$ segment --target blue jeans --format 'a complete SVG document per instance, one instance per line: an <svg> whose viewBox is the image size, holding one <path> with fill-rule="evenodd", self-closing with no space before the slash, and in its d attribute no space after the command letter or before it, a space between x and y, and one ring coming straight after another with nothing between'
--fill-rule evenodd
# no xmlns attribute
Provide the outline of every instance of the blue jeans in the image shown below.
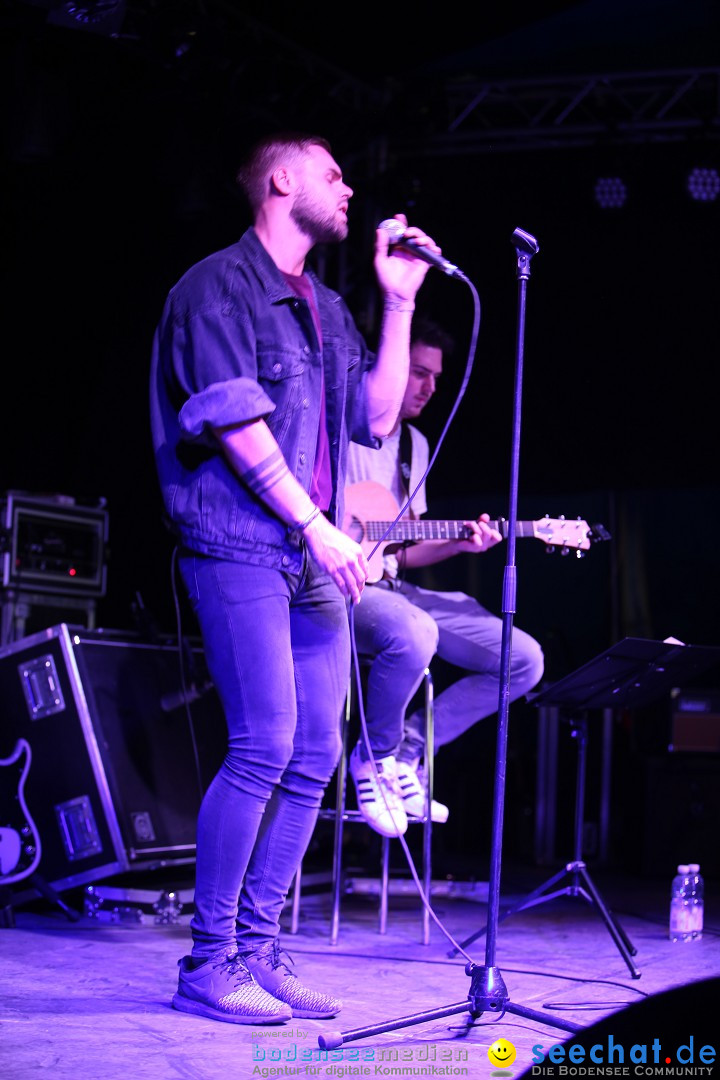
<svg viewBox="0 0 720 1080"><path fill-rule="evenodd" d="M502 619L483 608L475 599L461 592L434 592L406 582L380 582L366 588L353 616L358 653L373 658L369 672L365 710L370 743L375 758L395 754L399 760L410 761L423 755L425 718L422 708L405 719L405 711L421 681L433 654L467 672L434 699L435 750L455 739L478 721L496 712L499 704ZM510 671L510 701L515 700L535 687L543 675L544 661L541 647L533 637L513 626Z"/></svg>
<svg viewBox="0 0 720 1080"><path fill-rule="evenodd" d="M290 886L310 840L325 787L333 773L340 755L340 719L348 682L349 638L346 604L333 581L309 560L301 576L263 567L187 555L180 560L181 571L202 632L207 666L224 708L228 730L228 754L202 800L197 827L195 910L191 923L194 957L205 957L237 943L244 950L278 936L279 918Z"/></svg>

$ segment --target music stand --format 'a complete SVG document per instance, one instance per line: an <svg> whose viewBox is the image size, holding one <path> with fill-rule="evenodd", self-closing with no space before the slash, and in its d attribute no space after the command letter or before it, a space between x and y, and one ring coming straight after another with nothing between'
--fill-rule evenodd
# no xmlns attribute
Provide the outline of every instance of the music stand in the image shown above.
<svg viewBox="0 0 720 1080"><path fill-rule="evenodd" d="M674 687L720 661L720 648L685 645L679 642L626 638L549 688L527 697L533 705L550 705L572 713L569 719L578 748L574 829L574 857L565 867L532 892L522 901L503 913L501 921L517 912L564 895L581 897L595 905L634 979L641 976L631 959L637 952L617 920L604 903L588 872L582 856L587 750L587 710L642 707L653 702ZM464 941L462 947L466 947L484 933L484 928ZM554 889L568 874L572 882L563 888Z"/></svg>

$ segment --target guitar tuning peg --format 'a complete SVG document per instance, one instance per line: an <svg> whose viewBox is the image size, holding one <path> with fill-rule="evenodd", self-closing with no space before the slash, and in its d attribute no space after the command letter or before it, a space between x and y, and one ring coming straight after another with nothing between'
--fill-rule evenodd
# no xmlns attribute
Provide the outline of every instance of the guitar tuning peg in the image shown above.
<svg viewBox="0 0 720 1080"><path fill-rule="evenodd" d="M559 515L559 516L558 520L563 521L565 521L566 520L565 515Z"/></svg>
<svg viewBox="0 0 720 1080"><path fill-rule="evenodd" d="M561 555L565 557L570 553L570 549L564 546L561 549Z"/></svg>
<svg viewBox="0 0 720 1080"><path fill-rule="evenodd" d="M551 555L555 552L555 545L550 544L546 545L545 550L546 554Z"/></svg>
<svg viewBox="0 0 720 1080"><path fill-rule="evenodd" d="M577 559L582 559L586 557L587 553L585 550L577 549L575 553Z"/></svg>

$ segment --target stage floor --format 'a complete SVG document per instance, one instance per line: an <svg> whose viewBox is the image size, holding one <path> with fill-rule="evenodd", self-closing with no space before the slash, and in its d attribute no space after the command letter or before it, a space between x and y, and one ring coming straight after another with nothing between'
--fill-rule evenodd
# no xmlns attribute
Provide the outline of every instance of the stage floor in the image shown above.
<svg viewBox="0 0 720 1080"><path fill-rule="evenodd" d="M581 896L561 896L498 922L492 968L505 985L508 1010L500 1016L487 1009L472 1023L466 1003L472 987L464 955L449 956L452 945L433 922L428 945L422 945L422 917L418 898L392 891L385 935L378 932L378 898L357 892L343 898L338 944L330 946L330 896L323 890L303 896L297 933L283 932L283 942L303 979L343 999L344 1010L332 1021L297 1020L281 1026L257 1027L226 1024L178 1013L171 1008L178 958L188 951L191 894L178 890L187 907L160 924L152 906L163 890L153 881L94 884L102 905L94 918L84 913L75 921L42 900L15 907L15 925L1 930L3 980L0 998L0 1053L4 1075L13 1080L99 1078L223 1080L256 1076L449 1076L531 1075L582 1076L607 1075L607 1069L587 1059L592 1045L597 1059L627 1068L623 1075L708 1075L709 1051L700 1049L717 1044L720 973L720 885L707 884L704 938L689 944L670 943L667 936L668 882L647 882L591 870L593 882L636 950L631 962L641 974L635 979L597 909ZM460 945L487 925L486 887L440 884L432 907L447 932ZM503 905L517 903L553 872L527 868L503 874ZM348 1033L457 1004L455 1014L348 1039ZM498 1071L488 1059L488 1049L498 1038L513 1044L517 1055L511 1067ZM584 1066L547 1065L550 1046L563 1043ZM486 967L486 939L483 933L464 949L475 964ZM637 1064L654 1037L662 1041L659 1063ZM331 1039L346 1036L337 1050L321 1051L317 1038ZM582 1029L574 1034L556 1025L570 1021ZM539 1017L513 1012L514 1007L540 1013ZM616 1045L606 1058L608 1031Z"/></svg>

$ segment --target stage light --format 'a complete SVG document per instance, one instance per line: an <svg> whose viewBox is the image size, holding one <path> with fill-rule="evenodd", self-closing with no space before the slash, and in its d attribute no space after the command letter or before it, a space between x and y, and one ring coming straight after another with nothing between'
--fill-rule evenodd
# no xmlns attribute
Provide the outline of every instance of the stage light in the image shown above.
<svg viewBox="0 0 720 1080"><path fill-rule="evenodd" d="M714 201L720 193L720 176L717 170L712 168L702 168L696 167L687 176L687 190L693 200L706 202Z"/></svg>
<svg viewBox="0 0 720 1080"><path fill-rule="evenodd" d="M85 3L76 3L66 2L54 7L49 13L47 20L48 24L74 29L78 29L110 37L119 34L126 16L127 0L89 0Z"/></svg>
<svg viewBox="0 0 720 1080"><path fill-rule="evenodd" d="M627 197L627 189L623 180L618 177L604 177L597 180L595 184L594 191L595 199L599 206L603 208L617 208L621 207L625 204Z"/></svg>

